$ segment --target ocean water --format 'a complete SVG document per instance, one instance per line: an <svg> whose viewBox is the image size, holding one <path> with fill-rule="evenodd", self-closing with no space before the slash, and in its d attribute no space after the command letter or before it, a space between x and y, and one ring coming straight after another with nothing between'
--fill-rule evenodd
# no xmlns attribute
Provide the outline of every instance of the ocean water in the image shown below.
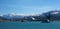
<svg viewBox="0 0 60 29"><path fill-rule="evenodd" d="M60 29L60 22L58 21L56 22L46 23L34 22L0 22L0 29Z"/></svg>

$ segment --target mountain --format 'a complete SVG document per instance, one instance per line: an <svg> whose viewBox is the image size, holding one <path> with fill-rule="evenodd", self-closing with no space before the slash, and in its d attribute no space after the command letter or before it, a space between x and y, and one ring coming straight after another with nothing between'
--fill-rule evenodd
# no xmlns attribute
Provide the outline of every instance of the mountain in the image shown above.
<svg viewBox="0 0 60 29"><path fill-rule="evenodd" d="M59 20L60 20L60 10L53 10L55 11L50 11L42 14L45 15L48 19L50 16L50 19Z"/></svg>
<svg viewBox="0 0 60 29"><path fill-rule="evenodd" d="M17 20L22 18L26 19L24 18L30 19L41 20L48 19L59 20L60 20L60 10L55 10L53 11L49 11L45 13L39 14L30 15L18 14L13 14L1 15L0 17L7 19L12 19L13 21L13 19Z"/></svg>
<svg viewBox="0 0 60 29"><path fill-rule="evenodd" d="M7 14L8 15L4 15L1 17L8 19L19 18L23 18L25 16L19 15Z"/></svg>

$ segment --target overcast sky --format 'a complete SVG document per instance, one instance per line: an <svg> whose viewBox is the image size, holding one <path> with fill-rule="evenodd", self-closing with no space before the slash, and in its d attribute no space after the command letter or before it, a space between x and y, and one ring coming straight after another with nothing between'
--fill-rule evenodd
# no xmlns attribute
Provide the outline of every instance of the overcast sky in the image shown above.
<svg viewBox="0 0 60 29"><path fill-rule="evenodd" d="M60 10L60 0L0 0L0 14L6 14L10 13L23 14L39 14L44 12L53 10L57 9Z"/></svg>

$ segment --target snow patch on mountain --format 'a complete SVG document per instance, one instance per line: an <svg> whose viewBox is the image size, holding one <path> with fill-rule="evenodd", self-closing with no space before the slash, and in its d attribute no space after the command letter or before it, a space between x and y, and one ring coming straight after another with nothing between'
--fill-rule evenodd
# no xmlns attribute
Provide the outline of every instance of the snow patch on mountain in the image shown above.
<svg viewBox="0 0 60 29"><path fill-rule="evenodd" d="M50 14L59 14L59 12L53 12Z"/></svg>

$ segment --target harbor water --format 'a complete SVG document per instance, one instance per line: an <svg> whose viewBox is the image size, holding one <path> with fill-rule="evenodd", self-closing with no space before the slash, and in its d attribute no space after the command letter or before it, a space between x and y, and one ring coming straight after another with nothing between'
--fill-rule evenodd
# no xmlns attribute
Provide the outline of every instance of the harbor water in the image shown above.
<svg viewBox="0 0 60 29"><path fill-rule="evenodd" d="M46 23L34 22L0 22L0 29L60 29L60 22L58 21L56 22Z"/></svg>

